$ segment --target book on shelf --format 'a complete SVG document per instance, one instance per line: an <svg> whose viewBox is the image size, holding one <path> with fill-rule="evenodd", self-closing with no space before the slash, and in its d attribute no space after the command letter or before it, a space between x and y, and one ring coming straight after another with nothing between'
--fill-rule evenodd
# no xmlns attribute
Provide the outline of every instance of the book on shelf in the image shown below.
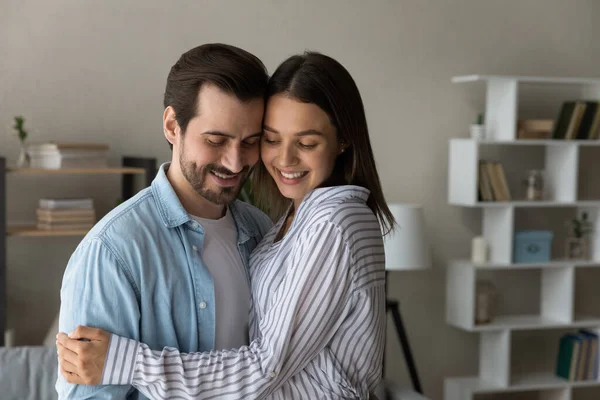
<svg viewBox="0 0 600 400"><path fill-rule="evenodd" d="M552 139L573 140L596 140L600 139L600 101L592 101L579 100L575 101L567 101L563 103L553 128Z"/></svg>
<svg viewBox="0 0 600 400"><path fill-rule="evenodd" d="M36 211L38 221L49 222L95 222L95 209L48 209L38 208Z"/></svg>
<svg viewBox="0 0 600 400"><path fill-rule="evenodd" d="M51 199L41 198L38 205L40 209L94 209L94 204L93 199L89 198L71 198Z"/></svg>
<svg viewBox="0 0 600 400"><path fill-rule="evenodd" d="M479 195L480 201L510 201L512 197L508 185L505 173L501 163L496 161L479 160L478 176Z"/></svg>
<svg viewBox="0 0 600 400"><path fill-rule="evenodd" d="M65 198L61 199L39 199L39 206L36 210L37 222L37 228L41 230L80 230L89 229L96 223L96 216L94 206L93 199L89 198Z"/></svg>
<svg viewBox="0 0 600 400"><path fill-rule="evenodd" d="M584 329L580 329L577 333L571 333L563 335L559 341L559 347L556 365L556 375L570 381L598 380L598 336L595 332Z"/></svg>
<svg viewBox="0 0 600 400"><path fill-rule="evenodd" d="M64 223L57 224L38 221L37 228L41 230L55 230L59 231L63 230L87 230L91 229L94 225L94 223Z"/></svg>
<svg viewBox="0 0 600 400"><path fill-rule="evenodd" d="M108 165L108 154L109 146L105 144L83 143L49 143L31 144L28 148L28 152L30 159L30 166L33 168L54 169L65 168L106 168Z"/></svg>

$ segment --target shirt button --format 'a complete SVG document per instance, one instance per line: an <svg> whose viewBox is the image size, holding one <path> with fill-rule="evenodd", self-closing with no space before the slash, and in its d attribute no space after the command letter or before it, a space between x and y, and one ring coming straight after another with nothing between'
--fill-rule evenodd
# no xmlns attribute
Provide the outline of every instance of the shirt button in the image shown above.
<svg viewBox="0 0 600 400"><path fill-rule="evenodd" d="M193 247L192 245L192 248L194 252L198 252L198 247L194 245Z"/></svg>
<svg viewBox="0 0 600 400"><path fill-rule="evenodd" d="M194 229L198 229L199 228L199 224L195 222L194 222L192 226L193 226Z"/></svg>
<svg viewBox="0 0 600 400"><path fill-rule="evenodd" d="M270 378L275 378L277 376L276 372L272 371L269 375Z"/></svg>
<svg viewBox="0 0 600 400"><path fill-rule="evenodd" d="M201 302L199 305L199 306L201 309L205 309L207 305L205 302Z"/></svg>

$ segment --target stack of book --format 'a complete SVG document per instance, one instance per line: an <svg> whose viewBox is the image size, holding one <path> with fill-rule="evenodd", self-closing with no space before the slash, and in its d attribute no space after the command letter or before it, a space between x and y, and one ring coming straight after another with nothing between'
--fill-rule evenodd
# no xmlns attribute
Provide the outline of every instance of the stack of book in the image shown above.
<svg viewBox="0 0 600 400"><path fill-rule="evenodd" d="M556 367L556 375L570 381L598 380L598 336L596 332L583 329L576 333L568 334L561 337L559 344L559 349Z"/></svg>
<svg viewBox="0 0 600 400"><path fill-rule="evenodd" d="M552 137L556 139L571 140L575 139L580 140L596 140L600 139L600 102L596 101L586 101L581 100L577 101L572 101L564 102L562 106L558 117L554 126Z"/></svg>
<svg viewBox="0 0 600 400"><path fill-rule="evenodd" d="M480 160L479 163L479 199L482 201L511 201L511 194L507 182L505 172L500 162Z"/></svg>
<svg viewBox="0 0 600 400"><path fill-rule="evenodd" d="M37 216L37 228L44 230L84 230L91 229L96 221L94 205L92 199L40 199L38 209L36 210Z"/></svg>
<svg viewBox="0 0 600 400"><path fill-rule="evenodd" d="M28 147L28 152L30 159L30 168L56 169L63 168L104 168L108 166L108 154L109 146L105 144L60 143L51 143L33 144Z"/></svg>

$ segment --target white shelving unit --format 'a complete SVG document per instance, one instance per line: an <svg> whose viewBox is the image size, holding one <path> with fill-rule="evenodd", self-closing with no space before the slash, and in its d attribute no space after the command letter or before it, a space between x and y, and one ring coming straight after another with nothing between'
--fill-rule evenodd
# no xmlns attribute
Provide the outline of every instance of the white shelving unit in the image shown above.
<svg viewBox="0 0 600 400"><path fill-rule="evenodd" d="M551 400L572 400L572 388L600 386L600 380L577 382L570 382L555 375L553 369L525 375L511 374L511 354L513 333L520 331L557 330L589 328L600 332L600 313L596 316L576 315L575 308L576 270L600 268L600 234L593 237L591 245L591 261L556 260L539 264L516 264L512 261L516 214L519 209L544 208L572 208L578 211L587 210L595 223L596 231L600 233L600 199L579 199L580 152L583 148L600 147L600 141L584 140L517 140L518 101L520 84L549 85L578 85L582 98L600 99L600 79L520 76L472 75L452 78L455 83L479 82L485 85L486 93L485 122L487 127L486 140L452 139L449 146L449 173L448 200L451 205L481 209L482 234L489 246L489 263L474 264L467 260L452 261L447 269L446 290L446 319L448 324L479 335L479 376L447 378L444 385L445 400L469 400L485 394L520 392L540 392L539 398ZM543 164L538 167L546 171L547 200L531 201L484 202L478 200L478 162L497 150L507 153L518 150L543 152ZM480 274L517 274L525 270L539 271L539 314L531 314L498 316L490 324L476 325L474 321L476 282Z"/></svg>

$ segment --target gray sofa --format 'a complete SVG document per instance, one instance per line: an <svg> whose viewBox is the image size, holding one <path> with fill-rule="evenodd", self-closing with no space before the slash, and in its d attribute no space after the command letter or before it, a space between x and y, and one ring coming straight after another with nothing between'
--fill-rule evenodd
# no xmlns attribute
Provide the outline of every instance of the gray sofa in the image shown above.
<svg viewBox="0 0 600 400"><path fill-rule="evenodd" d="M54 388L57 376L58 368L57 356L55 347L14 347L8 348L0 347L0 399L5 400L52 400L58 397Z"/></svg>

